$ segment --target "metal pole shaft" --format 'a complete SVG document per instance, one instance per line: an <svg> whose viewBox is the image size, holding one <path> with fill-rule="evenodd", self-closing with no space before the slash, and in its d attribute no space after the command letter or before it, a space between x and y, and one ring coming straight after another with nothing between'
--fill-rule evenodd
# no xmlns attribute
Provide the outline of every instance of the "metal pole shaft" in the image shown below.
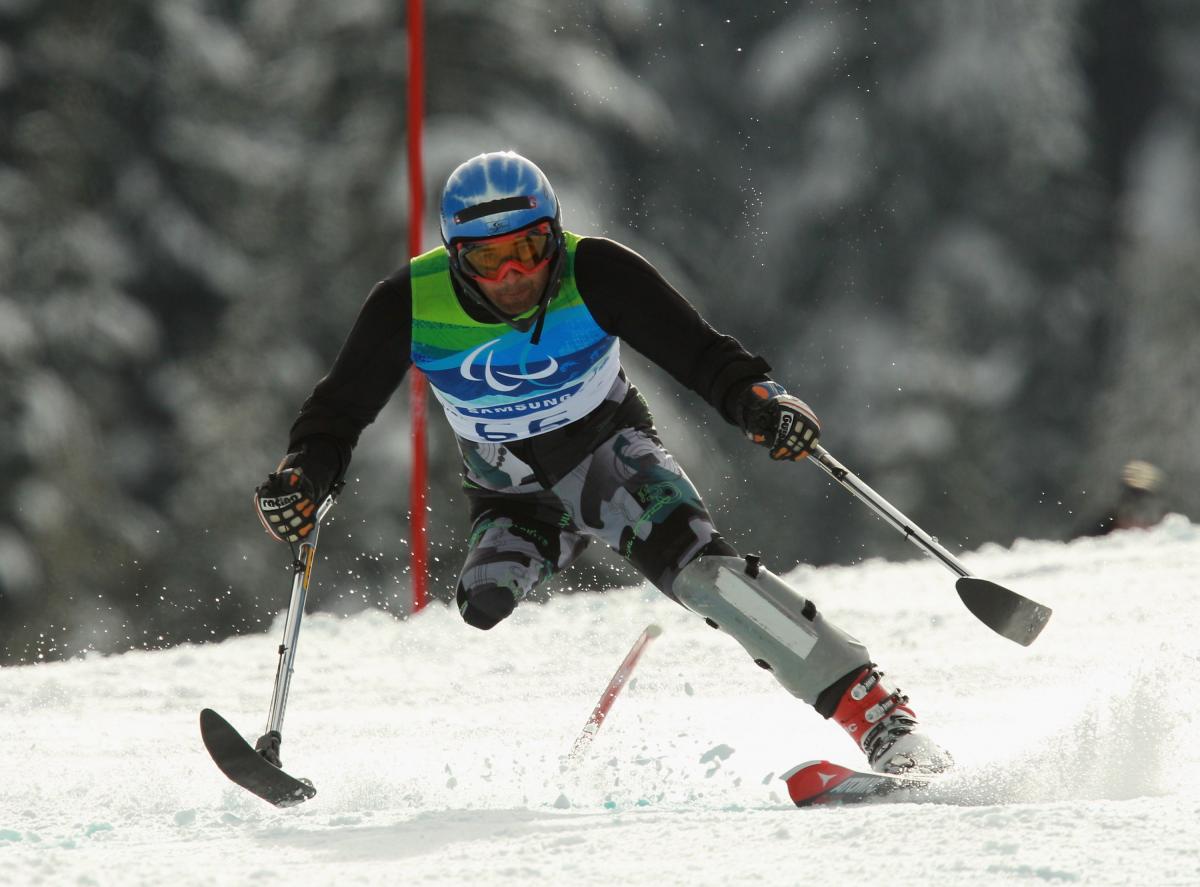
<svg viewBox="0 0 1200 887"><path fill-rule="evenodd" d="M279 659L266 732L281 732L284 712L292 674L301 621L316 551L321 520L332 506L335 499L330 495L320 506L311 538L300 544L298 560L295 565L292 591L284 629L284 637L279 649Z"/></svg>
<svg viewBox="0 0 1200 887"><path fill-rule="evenodd" d="M862 501L879 516L925 552L941 562L960 577L972 577L971 573L951 554L930 536L837 460L823 447L819 445L813 448L811 461L852 494Z"/></svg>

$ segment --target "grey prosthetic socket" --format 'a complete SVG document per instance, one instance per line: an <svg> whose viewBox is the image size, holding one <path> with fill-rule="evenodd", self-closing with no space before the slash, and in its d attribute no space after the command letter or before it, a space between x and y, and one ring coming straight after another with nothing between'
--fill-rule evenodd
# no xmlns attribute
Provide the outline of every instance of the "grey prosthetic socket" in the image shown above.
<svg viewBox="0 0 1200 887"><path fill-rule="evenodd" d="M757 558L742 559L730 556L708 555L696 559L680 573L671 589L680 602L738 641L758 664L769 669L789 693L815 706L820 693L851 672L864 668L870 661L865 646L821 617L814 605L773 574L757 565Z"/></svg>

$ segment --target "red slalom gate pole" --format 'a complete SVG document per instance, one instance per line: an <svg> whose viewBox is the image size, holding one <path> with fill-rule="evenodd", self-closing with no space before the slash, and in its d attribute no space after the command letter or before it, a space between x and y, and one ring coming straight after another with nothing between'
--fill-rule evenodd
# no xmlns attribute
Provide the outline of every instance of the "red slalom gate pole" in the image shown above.
<svg viewBox="0 0 1200 887"><path fill-rule="evenodd" d="M410 371L411 472L410 517L412 596L412 612L420 611L427 602L427 554L428 550L426 517L427 467L426 427L427 386L423 374L413 366ZM424 94L423 0L408 0L409 65L408 70L408 172L410 195L409 236L409 254L414 257L422 253L422 224L424 209L422 134Z"/></svg>
<svg viewBox="0 0 1200 887"><path fill-rule="evenodd" d="M645 628L611 679L568 756L571 761L578 760L587 750L620 692L631 677L633 672L647 645L662 633L661 627L652 623Z"/></svg>
<svg viewBox="0 0 1200 887"><path fill-rule="evenodd" d="M412 462L410 499L410 536L411 540L410 567L412 578L412 612L420 611L428 601L427 581L427 553L428 549L426 515L427 467L426 426L427 391L425 377L414 366L411 371L410 386L410 446Z"/></svg>

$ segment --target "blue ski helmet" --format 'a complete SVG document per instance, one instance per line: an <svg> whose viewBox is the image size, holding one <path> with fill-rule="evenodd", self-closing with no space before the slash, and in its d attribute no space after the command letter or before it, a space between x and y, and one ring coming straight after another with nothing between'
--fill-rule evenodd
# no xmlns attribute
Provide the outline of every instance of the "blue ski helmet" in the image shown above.
<svg viewBox="0 0 1200 887"><path fill-rule="evenodd" d="M503 322L522 332L534 327L533 344L537 344L548 303L558 290L564 268L565 244L561 226L561 208L547 177L533 162L511 150L481 154L464 162L450 174L442 193L440 212L440 229L443 243L447 250L451 275L465 295ZM519 321L503 315L485 296L471 276L462 270L455 244L465 241L505 235L542 222L549 222L556 249L550 265L550 275L536 313Z"/></svg>
<svg viewBox="0 0 1200 887"><path fill-rule="evenodd" d="M541 221L548 221L557 227L561 219L560 207L549 181L534 163L512 151L481 154L463 163L450 174L442 194L440 219L442 239L447 248L457 241L490 237L510 233Z"/></svg>

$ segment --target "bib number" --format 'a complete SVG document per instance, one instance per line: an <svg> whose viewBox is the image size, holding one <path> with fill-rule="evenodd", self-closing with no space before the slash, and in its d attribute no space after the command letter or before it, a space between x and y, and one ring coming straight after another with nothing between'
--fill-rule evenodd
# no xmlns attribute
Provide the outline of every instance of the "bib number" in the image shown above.
<svg viewBox="0 0 1200 887"><path fill-rule="evenodd" d="M495 422L476 422L474 427L478 440L500 443L513 441L535 436L567 424L572 420L563 410L554 414L534 418L525 423L524 432L512 429L520 427L520 423L510 420Z"/></svg>

